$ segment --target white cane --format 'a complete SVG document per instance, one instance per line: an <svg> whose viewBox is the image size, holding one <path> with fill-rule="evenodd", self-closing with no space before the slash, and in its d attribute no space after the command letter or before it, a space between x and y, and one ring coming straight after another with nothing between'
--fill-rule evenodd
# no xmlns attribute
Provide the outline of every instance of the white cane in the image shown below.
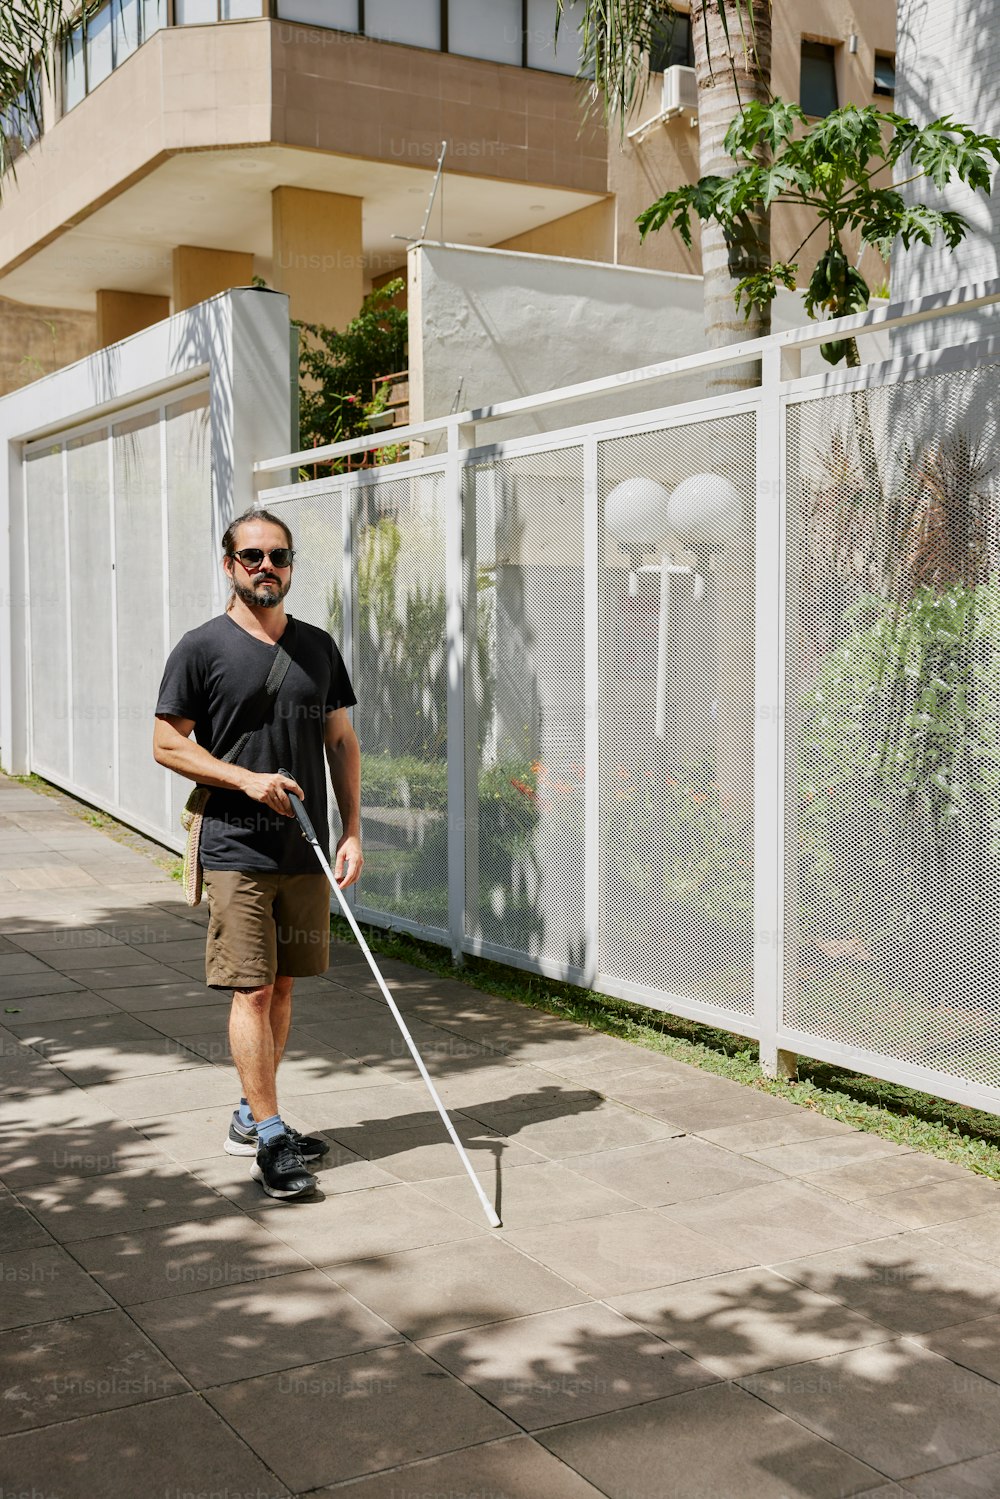
<svg viewBox="0 0 1000 1499"><path fill-rule="evenodd" d="M299 797L286 786L285 791L289 799L303 835L311 845L377 981L383 996L397 1024L468 1175L476 1191L490 1225L495 1228L501 1227L501 1221L491 1205L472 1167L468 1157L399 1010L389 990L319 843L315 831ZM289 780L295 779L286 770L279 769L278 774Z"/></svg>

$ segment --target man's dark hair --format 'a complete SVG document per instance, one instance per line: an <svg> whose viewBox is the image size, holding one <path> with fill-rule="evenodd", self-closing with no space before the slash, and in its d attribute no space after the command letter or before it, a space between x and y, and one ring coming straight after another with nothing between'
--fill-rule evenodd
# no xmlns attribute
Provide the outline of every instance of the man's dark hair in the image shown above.
<svg viewBox="0 0 1000 1499"><path fill-rule="evenodd" d="M266 509L251 507L233 520L225 532L222 539L223 553L230 558L234 555L236 535L241 524L254 521L263 521L273 523L284 531L288 548L292 549L294 544L290 528L282 518Z"/></svg>

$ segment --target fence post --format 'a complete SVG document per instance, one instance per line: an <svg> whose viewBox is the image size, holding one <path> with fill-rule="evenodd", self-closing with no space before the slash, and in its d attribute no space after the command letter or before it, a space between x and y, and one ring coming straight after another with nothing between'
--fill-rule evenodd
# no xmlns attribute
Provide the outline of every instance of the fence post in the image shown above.
<svg viewBox="0 0 1000 1499"><path fill-rule="evenodd" d="M444 498L446 618L447 708L448 927L452 961L457 966L462 965L466 923L466 778L465 637L466 545L464 533L463 472L460 454L461 426L457 421L448 422Z"/></svg>
<svg viewBox="0 0 1000 1499"><path fill-rule="evenodd" d="M599 538L600 527L599 504L598 441L592 434L586 434L583 445L584 607L585 732L584 893L586 948L586 984L593 988L600 968L600 883L599 760Z"/></svg>
<svg viewBox="0 0 1000 1499"><path fill-rule="evenodd" d="M782 1009L783 955L783 743L784 631L783 418L781 399L782 355L780 344L772 343L764 348L761 369L761 397L757 410L756 445L754 806L754 1013L759 1028L760 1066L767 1076L792 1079L796 1072L796 1054L779 1047L778 1038Z"/></svg>

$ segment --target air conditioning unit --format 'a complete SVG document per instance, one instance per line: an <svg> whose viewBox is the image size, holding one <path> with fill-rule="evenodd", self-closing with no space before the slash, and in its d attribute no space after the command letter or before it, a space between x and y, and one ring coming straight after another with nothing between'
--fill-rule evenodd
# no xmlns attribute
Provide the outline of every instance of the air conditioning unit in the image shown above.
<svg viewBox="0 0 1000 1499"><path fill-rule="evenodd" d="M697 112L698 106L696 76L694 68L683 66L673 66L666 69L663 74L662 113Z"/></svg>

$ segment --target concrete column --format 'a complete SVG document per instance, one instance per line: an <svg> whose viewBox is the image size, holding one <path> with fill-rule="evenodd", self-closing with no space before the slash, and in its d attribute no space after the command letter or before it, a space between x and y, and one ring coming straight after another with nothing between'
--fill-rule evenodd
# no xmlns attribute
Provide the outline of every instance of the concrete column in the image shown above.
<svg viewBox="0 0 1000 1499"><path fill-rule="evenodd" d="M97 347L104 348L170 316L170 299L166 297L107 289L99 289L96 294L97 328Z"/></svg>
<svg viewBox="0 0 1000 1499"><path fill-rule="evenodd" d="M289 295L291 318L342 329L359 311L364 293L362 262L362 198L285 186L280 186L272 192L272 284Z"/></svg>
<svg viewBox="0 0 1000 1499"><path fill-rule="evenodd" d="M250 285L254 274L252 253L216 250L196 246L182 245L174 248L172 256L173 284L172 310L175 314L224 291L237 287Z"/></svg>

